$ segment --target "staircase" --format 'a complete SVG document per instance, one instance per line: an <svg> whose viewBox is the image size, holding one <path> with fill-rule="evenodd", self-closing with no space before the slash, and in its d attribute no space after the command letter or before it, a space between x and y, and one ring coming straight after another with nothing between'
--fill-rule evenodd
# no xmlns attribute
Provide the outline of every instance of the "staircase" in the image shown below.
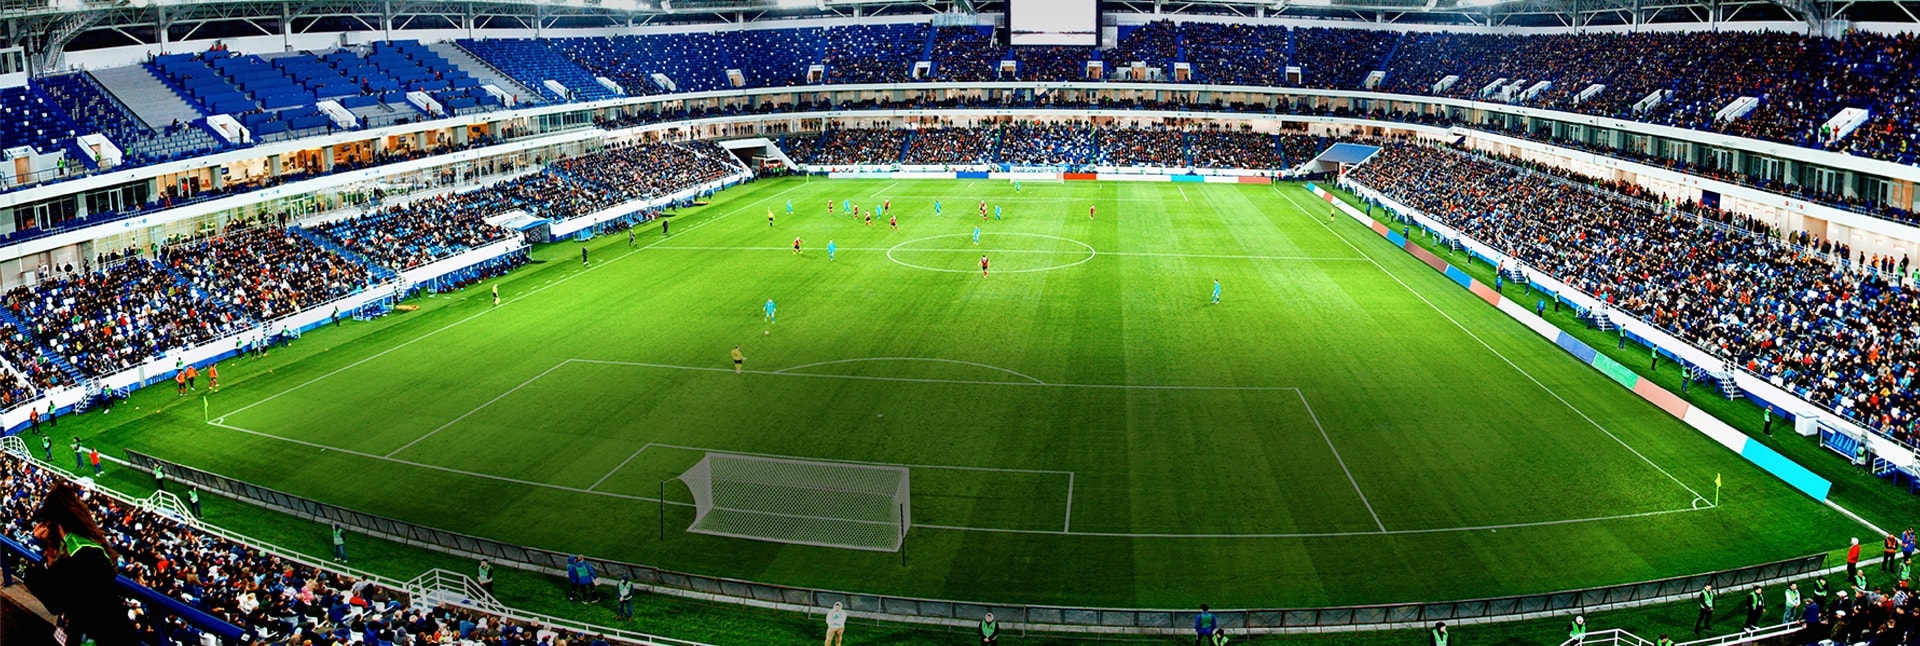
<svg viewBox="0 0 1920 646"><path fill-rule="evenodd" d="M543 94L523 85L453 42L437 42L424 45L431 51L439 55L477 80L483 85L491 84L510 94L516 95L523 105L533 105L543 103Z"/></svg>
<svg viewBox="0 0 1920 646"><path fill-rule="evenodd" d="M375 262L360 253L350 250L327 238L303 227L289 227L288 231L324 249L367 268L377 281L382 282L394 281L399 279L399 274L391 269Z"/></svg>
<svg viewBox="0 0 1920 646"><path fill-rule="evenodd" d="M184 124L193 122L203 117L198 108L190 104L144 65L134 65L89 72L111 97L117 100L150 128L162 130L176 121Z"/></svg>
<svg viewBox="0 0 1920 646"><path fill-rule="evenodd" d="M1387 70L1398 49L1407 38L1407 32L1401 32L1397 37L1387 53L1374 69L1385 72Z"/></svg>
<svg viewBox="0 0 1920 646"><path fill-rule="evenodd" d="M91 383L91 379L82 371L64 357L55 352L31 332L31 328L26 325L6 308L0 307L0 321L12 326L26 337L33 340L36 347L42 356L68 376L70 383L77 384L86 384Z"/></svg>

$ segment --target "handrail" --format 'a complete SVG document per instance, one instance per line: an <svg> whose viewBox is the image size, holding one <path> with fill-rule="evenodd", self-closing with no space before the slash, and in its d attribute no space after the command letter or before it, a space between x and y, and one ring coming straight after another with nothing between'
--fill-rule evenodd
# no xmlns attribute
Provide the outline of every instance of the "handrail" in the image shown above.
<svg viewBox="0 0 1920 646"><path fill-rule="evenodd" d="M856 616L908 623L968 627L989 610L1010 628L1083 633L1175 633L1194 619L1191 610L1065 607L942 600L791 587L671 571L651 566L588 558L607 581L626 576L646 590L690 598L808 613L841 602ZM1827 556L1815 554L1744 568L1589 589L1483 599L1316 608L1214 610L1224 626L1253 633L1315 632L1375 630L1411 627L1434 621L1464 624L1517 620L1681 600L1707 584L1736 587L1811 575L1819 570ZM169 479L194 483L202 489L292 515L340 525L365 534L457 556L489 559L501 565L557 575L570 555L422 526L320 502L163 460L127 448L128 462L142 471L162 467Z"/></svg>
<svg viewBox="0 0 1920 646"><path fill-rule="evenodd" d="M659 636L641 632L603 626L519 609L500 603L487 595L488 604L477 603L471 598L435 597L438 604L455 606L519 621L559 628L583 634L601 635L613 640L644 646L709 646L702 643ZM410 583L338 563L323 562L296 551L218 527L191 517L168 516L173 520L190 526L197 531L310 568L368 581L394 591L409 591ZM0 454L10 454L36 467L59 475L58 469L41 459L34 457L17 435L0 436ZM145 501L133 498L119 491L96 484L91 490L107 496L123 504L150 509ZM159 603L180 604L166 596L150 591L159 597ZM446 573L464 579L464 575ZM429 572L446 572L438 569Z"/></svg>
<svg viewBox="0 0 1920 646"><path fill-rule="evenodd" d="M238 643L245 631L241 628L145 586L123 575L116 574L116 583L124 595L137 599L147 604L158 606L167 613L182 617L195 628L217 635L230 643ZM36 564L44 562L42 555L30 548L4 536L0 536L0 552L16 555Z"/></svg>

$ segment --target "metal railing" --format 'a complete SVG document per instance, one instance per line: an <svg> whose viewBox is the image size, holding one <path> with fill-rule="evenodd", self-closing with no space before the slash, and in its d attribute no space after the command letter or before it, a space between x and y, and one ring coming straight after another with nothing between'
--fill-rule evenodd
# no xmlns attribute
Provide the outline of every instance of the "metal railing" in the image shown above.
<svg viewBox="0 0 1920 646"><path fill-rule="evenodd" d="M91 490L127 505L154 511L204 534L319 571L325 571L367 581L388 589L408 593L415 604L447 605L494 615L508 619L581 633L604 636L611 640L643 646L709 646L705 643L676 639L604 626L517 609L499 602L464 575L436 569L405 582L338 563L330 563L251 537L234 533L199 520L173 493L160 491L144 499L137 499L116 490L96 484ZM42 469L59 474L56 467L34 456L20 437L0 435L0 451ZM149 590L142 598L173 610L175 606L199 612L172 599ZM221 622L209 625L215 628L232 626ZM5 545L0 543L0 558L5 558ZM425 597L414 594L416 590L425 591ZM219 630L203 627L219 635ZM132 582L122 577L123 584Z"/></svg>
<svg viewBox="0 0 1920 646"><path fill-rule="evenodd" d="M1678 643L1677 646L1731 646L1761 642L1794 634L1802 629L1803 623L1797 621L1758 629ZM1560 646L1655 646L1655 642L1620 628L1592 632L1580 637L1566 639Z"/></svg>
<svg viewBox="0 0 1920 646"><path fill-rule="evenodd" d="M588 558L604 581L626 577L645 589L681 597L796 612L814 612L839 602L856 616L897 622L968 627L989 611L1010 628L1055 632L1129 634L1182 632L1193 623L1195 611L1042 606L927 599L792 587L678 572L644 565ZM1223 627L1253 633L1322 632L1407 628L1439 621L1460 624L1521 620L1682 600L1709 584L1728 589L1816 574L1827 557L1823 553L1742 568L1590 589L1470 600L1314 608L1214 610ZM332 505L155 458L127 449L128 462L143 472L162 467L168 479L190 483L208 491L319 522L334 523L361 533L439 552L552 575L563 573L569 555L420 525Z"/></svg>

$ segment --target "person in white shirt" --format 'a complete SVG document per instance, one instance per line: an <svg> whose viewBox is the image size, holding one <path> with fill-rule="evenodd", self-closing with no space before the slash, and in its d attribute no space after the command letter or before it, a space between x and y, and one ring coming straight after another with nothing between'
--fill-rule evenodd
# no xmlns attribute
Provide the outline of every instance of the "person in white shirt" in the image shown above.
<svg viewBox="0 0 1920 646"><path fill-rule="evenodd" d="M827 628L824 646L840 646L843 637L847 615L841 603L836 602L826 614L826 622Z"/></svg>

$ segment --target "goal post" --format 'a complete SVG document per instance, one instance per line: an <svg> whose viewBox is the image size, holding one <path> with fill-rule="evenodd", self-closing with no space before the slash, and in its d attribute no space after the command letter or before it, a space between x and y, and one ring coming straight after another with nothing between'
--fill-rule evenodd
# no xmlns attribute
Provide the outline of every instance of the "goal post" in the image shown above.
<svg viewBox="0 0 1920 646"><path fill-rule="evenodd" d="M910 485L908 467L818 461L711 452L677 478L689 488L695 503L695 518L688 532L796 544L876 551L899 551L911 522Z"/></svg>

